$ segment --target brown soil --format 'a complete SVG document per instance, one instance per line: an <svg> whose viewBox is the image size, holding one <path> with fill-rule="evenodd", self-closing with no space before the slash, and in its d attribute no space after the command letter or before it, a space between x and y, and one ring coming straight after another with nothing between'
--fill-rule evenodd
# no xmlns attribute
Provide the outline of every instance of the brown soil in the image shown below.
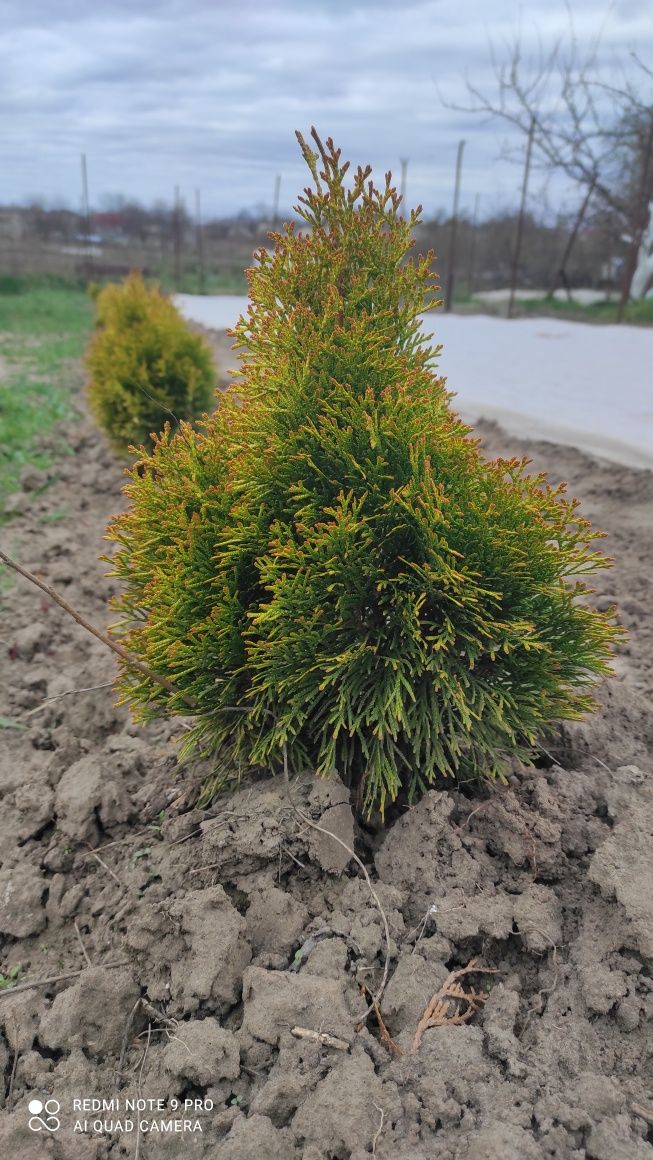
<svg viewBox="0 0 653 1160"><path fill-rule="evenodd" d="M28 1160L154 1160L170 1158L377 1160L645 1160L652 1155L653 1091L646 1027L653 1010L653 869L650 851L653 805L650 787L651 608L653 477L544 443L517 447L492 425L480 425L487 452L527 453L584 499L584 512L607 530L616 566L600 580L597 604L616 602L630 634L596 716L552 735L539 768L514 766L507 786L470 796L455 788L431 793L384 832L356 831L356 847L368 866L391 930L390 978L382 1001L383 1028L373 1016L359 1026L367 1004L362 988L378 985L384 960L382 921L359 871L338 845L300 823L278 781L259 782L199 813L189 806L209 767L177 762L183 720L136 728L105 685L114 677L113 656L22 579L3 591L4 700L0 713L28 727L2 730L0 844L0 972L21 963L19 983L80 971L74 978L14 993L0 990L0 1155ZM121 467L84 417L66 432L75 453L48 475L27 468L2 543L97 624L107 623L106 601L114 587L99 559L105 523L120 504ZM423 1010L449 974L475 960L497 973L465 975L460 985L488 994L468 1023L426 1029L417 1051L410 1050ZM308 777L293 787L300 808L349 840L354 830L344 787ZM58 1101L59 1131L31 1131L29 1103ZM124 1101L138 1097L166 1101L168 1111L127 1112ZM295 1026L341 1039L345 1049L290 1034ZM76 1110L73 1100L116 1100L109 1111ZM190 1120L194 1131L145 1131L177 1118Z"/></svg>

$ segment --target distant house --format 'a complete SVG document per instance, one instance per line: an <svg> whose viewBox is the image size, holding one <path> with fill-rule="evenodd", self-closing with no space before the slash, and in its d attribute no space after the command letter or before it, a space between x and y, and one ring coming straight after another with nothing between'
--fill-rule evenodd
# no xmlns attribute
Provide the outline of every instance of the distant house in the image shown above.
<svg viewBox="0 0 653 1160"><path fill-rule="evenodd" d="M16 209L9 208L7 209L0 209L0 238L12 242L18 242L24 237L25 229L25 223L23 211Z"/></svg>
<svg viewBox="0 0 653 1160"><path fill-rule="evenodd" d="M125 215L119 211L113 212L98 212L92 214L90 220L93 239L104 243L123 244L128 241L127 221Z"/></svg>

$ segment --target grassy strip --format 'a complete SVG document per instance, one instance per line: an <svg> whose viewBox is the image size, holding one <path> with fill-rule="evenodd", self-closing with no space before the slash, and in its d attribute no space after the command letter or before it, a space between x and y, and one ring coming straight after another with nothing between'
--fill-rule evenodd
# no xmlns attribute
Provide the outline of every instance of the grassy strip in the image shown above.
<svg viewBox="0 0 653 1160"><path fill-rule="evenodd" d="M153 277L165 292L170 294L179 293L209 295L247 295L248 291L247 282L244 271L235 270L218 273L207 273L202 277L198 269L191 269L183 272L179 281L176 281L174 276L170 270L164 268L158 276Z"/></svg>
<svg viewBox="0 0 653 1160"><path fill-rule="evenodd" d="M92 306L85 293L78 288L42 287L25 287L18 293L0 294L0 510L7 494L16 489L22 468L28 463L44 468L53 463L52 451L39 449L39 440L53 430L55 424L73 414L72 394L79 377L79 368L73 364L82 356L92 325Z"/></svg>
<svg viewBox="0 0 653 1160"><path fill-rule="evenodd" d="M577 302L570 302L562 298L535 298L528 300L517 300L518 311L525 316L536 313L540 317L545 314L551 318L566 318L578 322L617 322L618 302L595 302L584 306ZM653 299L645 298L635 302L627 302L623 322L630 322L631 326L653 326Z"/></svg>
<svg viewBox="0 0 653 1160"><path fill-rule="evenodd" d="M215 295L226 294L247 295L248 289L244 268L237 266L202 274L198 266L185 266L177 282L171 263L163 262L158 269L153 267L145 280L159 283L166 293L185 293ZM22 275L0 275L0 315L7 296L23 296L30 291L41 290L84 291L86 283L78 278L44 274ZM98 277L94 279L100 286L111 282L123 282L123 276Z"/></svg>
<svg viewBox="0 0 653 1160"><path fill-rule="evenodd" d="M515 304L515 315L525 317L536 315L540 317L545 316L589 323L608 324L615 324L617 320L618 305L617 301L602 301L585 305L564 299L542 297L544 298L527 300L518 298ZM630 301L626 307L624 318L625 324L638 325L653 325L653 299Z"/></svg>

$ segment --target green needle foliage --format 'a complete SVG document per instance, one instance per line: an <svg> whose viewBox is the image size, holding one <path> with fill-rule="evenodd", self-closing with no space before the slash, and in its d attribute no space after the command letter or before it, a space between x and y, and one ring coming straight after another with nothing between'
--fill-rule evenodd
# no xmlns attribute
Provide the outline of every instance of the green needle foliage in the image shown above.
<svg viewBox="0 0 653 1160"><path fill-rule="evenodd" d="M171 301L162 295L157 286L147 287L139 274L133 273L121 285L110 284L98 292L96 301L98 328L89 345L87 367L89 372L88 399L92 413L116 450L126 455L131 445L151 444L151 434L160 431L166 421L194 420L206 411L211 403L216 385L216 372L210 350L198 335L191 331Z"/></svg>
<svg viewBox="0 0 653 1160"><path fill-rule="evenodd" d="M360 167L348 189L339 151L313 134L317 153L297 134L315 185L299 200L306 233L287 225L249 273L251 305L234 332L245 353L242 373L199 433L183 423L177 436L167 431L135 468L126 490L132 505L110 527L109 538L117 544L112 570L125 584L117 603L124 644L180 690L177 697L125 666L120 680L123 696L143 718L159 712L195 712L194 742L221 757L218 780L226 784L249 770L279 765L285 746L291 768L312 767L322 777L336 771L354 788L356 801L367 814L399 796L411 801L442 777L474 778L499 773L507 754L527 755L541 729L560 718L576 718L594 707L590 687L605 673L617 629L578 598L589 590L577 579L610 563L592 545L599 536L558 488L526 472L526 460L484 461L477 442L448 406L450 397L433 366L439 350L425 347L418 316L435 299L430 257L408 260L419 209L403 219L390 173L379 190Z"/></svg>

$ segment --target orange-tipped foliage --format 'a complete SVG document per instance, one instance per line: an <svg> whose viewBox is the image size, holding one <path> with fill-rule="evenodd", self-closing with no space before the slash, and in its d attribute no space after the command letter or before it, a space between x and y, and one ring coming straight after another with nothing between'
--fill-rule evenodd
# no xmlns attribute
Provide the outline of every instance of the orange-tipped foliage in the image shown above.
<svg viewBox="0 0 653 1160"><path fill-rule="evenodd" d="M191 331L173 304L156 286L147 287L139 274L132 274L120 285L111 284L95 293L98 327L91 341L87 356L89 376L87 395L92 413L116 449L124 455L131 445L151 445L151 434L161 431L166 421L177 424L180 419L192 420L204 413L211 404L216 385L216 373L210 350L199 336Z"/></svg>
<svg viewBox="0 0 653 1160"><path fill-rule="evenodd" d="M540 730L560 718L575 718L593 708L591 686L608 668L615 627L577 598L586 590L577 579L608 563L593 547L598 536L559 488L551 489L542 476L528 476L524 460L484 462L476 440L450 409L450 399L420 327L419 315L434 299L431 258L408 259L417 212L403 218L389 174L379 190L361 168L347 187L339 152L313 134L316 153L299 137L314 184L299 201L307 232L286 226L250 273L250 308L235 330L244 351L243 373L201 432L166 433L134 469L127 491L131 507L113 523L109 536L118 546L113 570L125 587L117 603L124 643L196 702L196 742L218 755L225 783L252 769L278 767L285 745L292 768L312 767L322 777L338 770L368 813L403 794L409 801L445 776L476 777L499 772L507 754L527 755ZM187 711L185 703L126 668L120 681L124 696L141 714Z"/></svg>

